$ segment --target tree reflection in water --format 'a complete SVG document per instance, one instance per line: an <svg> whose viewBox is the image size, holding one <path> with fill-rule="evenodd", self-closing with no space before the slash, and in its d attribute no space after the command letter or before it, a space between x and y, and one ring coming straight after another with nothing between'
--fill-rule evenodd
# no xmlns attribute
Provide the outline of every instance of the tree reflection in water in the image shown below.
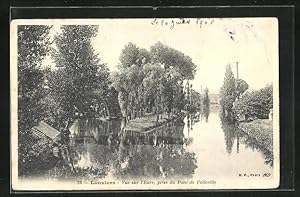
<svg viewBox="0 0 300 197"><path fill-rule="evenodd" d="M116 178L127 177L135 178L142 177L166 177L187 176L192 175L197 167L196 163L195 154L187 151L185 147L188 142L183 133L184 125L172 122L146 133L130 131L123 131L121 121L102 121L95 119L82 119L74 122L71 131L71 146L72 158L76 172L74 172L69 166L60 161L55 168L51 170L52 176L59 178L80 179L92 180L106 177L111 172Z"/></svg>
<svg viewBox="0 0 300 197"><path fill-rule="evenodd" d="M224 132L224 138L226 146L226 150L228 154L231 154L234 142L238 135L237 133L237 129L235 125L230 125L222 123L222 128ZM238 147L237 148L238 150Z"/></svg>
<svg viewBox="0 0 300 197"><path fill-rule="evenodd" d="M273 166L273 152L269 150L258 142L255 138L251 137L238 128L238 126L234 124L228 125L230 124L222 123L222 127L224 134L224 139L226 146L227 153L230 154L232 153L233 146L236 139L236 145L237 153L239 153L240 144L245 144L245 147L254 150L261 152L264 156L265 162L266 165Z"/></svg>
<svg viewBox="0 0 300 197"><path fill-rule="evenodd" d="M183 134L183 126L175 125L173 124L156 130L150 134L141 134L134 132L130 132L123 135L119 148L118 159L114 163L114 175L119 178L137 178L141 177L145 178L158 177L166 177L187 176L192 175L197 167L194 153L187 152L184 147L185 140Z"/></svg>
<svg viewBox="0 0 300 197"><path fill-rule="evenodd" d="M244 134L243 142L246 146L247 148L251 148L253 150L257 150L263 153L265 158L265 162L264 163L268 165L273 166L273 152L269 150L265 147L259 144L256 139L250 137L246 134Z"/></svg>

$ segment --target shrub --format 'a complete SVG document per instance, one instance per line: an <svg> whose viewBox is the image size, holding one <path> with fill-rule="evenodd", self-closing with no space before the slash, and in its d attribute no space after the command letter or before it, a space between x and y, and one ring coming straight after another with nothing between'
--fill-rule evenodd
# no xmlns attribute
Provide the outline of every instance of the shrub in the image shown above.
<svg viewBox="0 0 300 197"><path fill-rule="evenodd" d="M245 120L247 121L257 119L267 119L270 111L273 107L273 96L272 85L269 85L257 91L247 92L241 97L241 99L234 104L234 112L236 116L246 115L245 116Z"/></svg>

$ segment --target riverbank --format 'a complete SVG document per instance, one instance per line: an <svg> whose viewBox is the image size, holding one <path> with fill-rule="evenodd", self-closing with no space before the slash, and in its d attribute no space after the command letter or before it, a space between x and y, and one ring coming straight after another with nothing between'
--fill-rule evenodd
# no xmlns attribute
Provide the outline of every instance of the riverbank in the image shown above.
<svg viewBox="0 0 300 197"><path fill-rule="evenodd" d="M175 121L185 116L185 114L184 112L180 112L180 113L169 116L166 114L165 113L160 115L159 114L160 118L157 122L157 115L155 114L148 115L138 118L131 120L128 122L125 128L125 130L130 131L142 132L146 132L150 130L160 126L168 122Z"/></svg>
<svg viewBox="0 0 300 197"><path fill-rule="evenodd" d="M240 123L239 126L240 129L250 137L255 139L261 146L272 152L273 148L273 123L271 120L265 119L261 119L259 120L255 120L251 122L244 123Z"/></svg>

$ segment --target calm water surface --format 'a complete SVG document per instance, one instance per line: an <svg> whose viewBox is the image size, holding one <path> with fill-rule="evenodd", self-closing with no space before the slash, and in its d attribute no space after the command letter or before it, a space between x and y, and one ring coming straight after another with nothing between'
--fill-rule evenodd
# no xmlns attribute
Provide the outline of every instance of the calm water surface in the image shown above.
<svg viewBox="0 0 300 197"><path fill-rule="evenodd" d="M60 177L64 172L64 176L70 178L88 179L111 178L157 178L194 177L198 178L217 179L223 177L229 178L236 177L240 174L249 173L272 173L272 158L270 154L264 147L260 147L257 142L241 132L233 126L222 124L220 120L217 107L211 110L207 120L203 119L198 121L187 116L182 123L170 123L147 133L142 133L126 131L122 129L124 125L121 121L102 121L94 119L79 120L72 125L71 146L71 156L76 172L66 170L58 164L51 172L55 176Z"/></svg>
<svg viewBox="0 0 300 197"><path fill-rule="evenodd" d="M222 125L217 109L210 113L208 121L201 121L192 125L192 131L185 126L184 131L185 135L193 139L193 143L188 146L187 150L195 153L197 161L198 167L195 171L195 176L204 178L237 177L238 174L242 174L249 173L258 174L271 173L272 171L271 162L268 162L271 156L263 147L259 147L258 143L253 139L251 139L233 126L227 125Z"/></svg>

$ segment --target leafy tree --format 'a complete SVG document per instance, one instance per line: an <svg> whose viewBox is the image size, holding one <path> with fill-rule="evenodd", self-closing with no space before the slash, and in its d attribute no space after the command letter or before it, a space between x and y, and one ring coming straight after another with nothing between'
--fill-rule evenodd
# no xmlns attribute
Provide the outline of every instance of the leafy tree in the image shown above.
<svg viewBox="0 0 300 197"><path fill-rule="evenodd" d="M41 66L42 61L49 52L50 48L49 32L52 26L36 25L26 26L21 24L18 28L18 63L17 61L18 68L18 105L19 103L18 112L18 118L19 132L26 134L32 127L36 123L42 118L43 114L43 107L40 102L44 95L43 87L44 77L43 72Z"/></svg>
<svg viewBox="0 0 300 197"><path fill-rule="evenodd" d="M42 102L45 95L44 84L44 76L43 71L41 68L42 61L49 52L50 48L50 40L49 33L52 26L38 25L20 25L18 28L18 59L17 63L18 69L18 141L19 174L24 174L30 166L30 162L33 160L33 156L30 152L31 148L30 144L33 140L31 134L31 128L39 122L45 116L44 109L45 107Z"/></svg>
<svg viewBox="0 0 300 197"><path fill-rule="evenodd" d="M202 104L202 97L200 93L192 89L191 92L191 101L190 112L192 113L196 113L196 112L201 110Z"/></svg>
<svg viewBox="0 0 300 197"><path fill-rule="evenodd" d="M234 111L237 116L244 115L245 115L246 122L247 121L255 119L267 119L270 111L273 107L273 89L272 85L269 85L259 90L245 93L239 101L235 103L234 110Z"/></svg>
<svg viewBox="0 0 300 197"><path fill-rule="evenodd" d="M183 53L177 50L165 45L160 42L159 42L151 46L150 50L152 62L162 63L161 64L166 68L173 68L178 72L180 73L183 79L192 80L196 71L196 65L193 63L191 58Z"/></svg>
<svg viewBox="0 0 300 197"><path fill-rule="evenodd" d="M149 112L153 111L153 108L156 106L158 97L160 97L162 92L160 91L162 80L164 76L164 70L161 66L161 65L157 63L155 64L146 64L143 69L145 78L144 78L143 82L145 89L144 95L145 97L147 107L146 111Z"/></svg>
<svg viewBox="0 0 300 197"><path fill-rule="evenodd" d="M172 111L174 109L179 107L179 106L175 104L178 104L178 99L181 99L182 97L182 92L181 85L182 87L181 80L181 75L174 69L168 68L165 72L162 79L162 87L163 85L162 93L164 97L163 103L166 107L166 110L169 115Z"/></svg>
<svg viewBox="0 0 300 197"><path fill-rule="evenodd" d="M223 85L221 88L221 94L220 92L221 97L220 101L221 109L221 118L227 122L232 122L233 120L232 108L236 97L235 80L233 73L229 64L228 66L227 64Z"/></svg>
<svg viewBox="0 0 300 197"><path fill-rule="evenodd" d="M49 80L50 82L51 93L55 102L58 103L59 111L55 115L61 127L66 127L70 122L76 111L83 113L88 112L93 104L95 99L103 100L108 89L108 80L109 74L106 65L101 64L97 54L91 44L91 39L97 35L98 27L93 25L65 25L61 27L61 33L55 36L54 40L57 50L53 53L54 61L58 68ZM95 98L95 91L98 91L97 98Z"/></svg>
<svg viewBox="0 0 300 197"><path fill-rule="evenodd" d="M175 110L182 109L184 104L183 84L183 80L188 79L192 79L194 76L196 66L189 57L178 51L162 44L158 43L151 47L150 52L131 43L128 43L124 48L120 56L120 72L114 75L113 80L113 84L117 91L119 91L119 100L123 116L127 116L131 114L131 118L137 117L131 113L136 113L137 110L139 116L146 112L156 112L157 115L167 112L169 114ZM128 109L130 112L128 115Z"/></svg>
<svg viewBox="0 0 300 197"><path fill-rule="evenodd" d="M119 102L123 117L127 117L128 115L132 115L134 114L129 114L128 110L133 113L134 108L137 108L138 103L140 100L140 96L142 96L138 93L141 92L142 86L142 82L144 78L144 74L142 69L136 65L132 65L134 66L122 68L121 67L121 71L118 73L114 73L113 78L112 76L113 82L112 86L113 85L115 89L119 92L118 96Z"/></svg>
<svg viewBox="0 0 300 197"><path fill-rule="evenodd" d="M247 82L242 79L236 79L236 96L239 97L249 88L249 84L248 86Z"/></svg>
<svg viewBox="0 0 300 197"><path fill-rule="evenodd" d="M119 59L120 59L120 67L123 68L129 67L133 65L141 66L149 62L150 62L150 54L146 49L140 48L139 48L134 44L130 42L129 42L123 49Z"/></svg>

